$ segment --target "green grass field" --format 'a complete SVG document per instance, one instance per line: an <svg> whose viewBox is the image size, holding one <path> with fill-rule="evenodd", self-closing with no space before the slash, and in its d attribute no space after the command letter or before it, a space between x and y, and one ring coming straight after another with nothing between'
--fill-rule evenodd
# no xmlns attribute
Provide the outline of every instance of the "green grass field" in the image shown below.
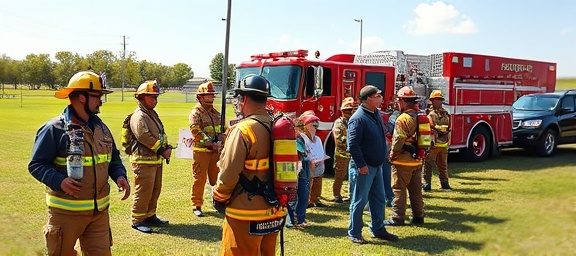
<svg viewBox="0 0 576 256"><path fill-rule="evenodd" d="M540 158L520 149L504 149L499 158L480 163L467 163L451 157L449 169L453 191L445 192L438 189L438 177L433 178L434 185L433 192L425 194L426 224L420 227L390 227L389 231L398 235L401 241L390 243L371 239L367 227L363 230L370 243L363 245L352 244L346 237L348 222L348 209L346 204L327 204L331 207L309 209L308 216L311 226L304 230L285 230L286 255L575 255L576 249L573 245L576 238L576 145L561 146L552 158ZM22 98L0 99L0 161L2 165L0 173L0 255L44 255L44 240L41 230L47 219L44 193L45 188L28 173L27 166L36 130L46 121L61 112L68 101L52 98L53 92L46 91L10 90L6 93L23 94ZM130 228L131 199L120 201L121 194L113 191L110 212L114 242L113 255L216 255L220 247L222 218L211 206L206 192L205 218L198 218L192 215L190 199L191 173L190 160L174 159L165 169L163 190L159 201L158 216L170 220L171 226L158 229L156 234L142 234ZM176 141L178 129L187 127L188 114L195 103L192 96L174 92L161 95L157 109L172 141ZM99 114L112 130L118 144L122 119L136 107L131 93L125 93L125 102L120 101L120 92L112 93ZM323 197L330 200L332 179L324 178ZM576 88L576 79L558 83L558 89ZM234 115L228 107L228 118ZM128 170L130 181L134 175ZM369 216L365 214L365 221L369 222ZM390 209L386 209L386 214L390 216Z"/></svg>

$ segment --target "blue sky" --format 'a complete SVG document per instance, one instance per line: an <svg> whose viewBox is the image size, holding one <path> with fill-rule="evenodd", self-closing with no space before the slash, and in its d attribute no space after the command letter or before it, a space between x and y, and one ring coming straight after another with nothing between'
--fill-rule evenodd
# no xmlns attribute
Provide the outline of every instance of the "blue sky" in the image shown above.
<svg viewBox="0 0 576 256"><path fill-rule="evenodd" d="M363 54L380 50L399 50L413 54L428 54L453 51L557 62L557 77L576 77L576 0L444 0L440 1L394 0L232 0L232 8L229 63L237 63L249 59L252 54L299 49L320 50L322 60L336 53L359 53L360 24L353 19L363 19ZM167 0L161 1L139 0L101 0L97 1L69 0L42 1L38 0L0 0L0 54L5 54L14 59L24 59L27 54L49 53L53 57L57 51L70 51L83 55L99 50L122 51L122 36L127 36L127 51L135 51L139 59L170 65L182 62L191 66L196 76L209 76L209 64L214 55L224 51L226 21L227 0Z"/></svg>

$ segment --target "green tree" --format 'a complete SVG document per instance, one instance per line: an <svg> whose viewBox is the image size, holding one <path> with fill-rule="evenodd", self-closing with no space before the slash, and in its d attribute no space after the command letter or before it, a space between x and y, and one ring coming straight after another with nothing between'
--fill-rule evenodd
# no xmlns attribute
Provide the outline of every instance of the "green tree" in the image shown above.
<svg viewBox="0 0 576 256"><path fill-rule="evenodd" d="M223 53L217 53L214 58L213 58L209 67L210 71L210 75L213 80L220 82L222 82L223 70L223 61L224 57ZM230 64L229 63L227 72L228 82L228 88L232 88L230 87L233 86L235 80L236 74L236 68L234 64Z"/></svg>
<svg viewBox="0 0 576 256"><path fill-rule="evenodd" d="M126 85L134 86L137 87L143 80L143 78L140 73L140 64L137 62L136 53L132 51L126 60L125 73L125 79Z"/></svg>
<svg viewBox="0 0 576 256"><path fill-rule="evenodd" d="M141 77L145 80L152 79L156 78L160 80L160 85L164 87L164 81L167 79L169 67L164 65L146 61L147 60L144 60L140 62L140 71Z"/></svg>
<svg viewBox="0 0 576 256"><path fill-rule="evenodd" d="M5 71L6 73L5 72L6 77L4 79L5 82L14 86L14 89L17 89L17 85L22 81L23 73L21 72L22 68L22 61L14 60L10 60L7 64Z"/></svg>
<svg viewBox="0 0 576 256"><path fill-rule="evenodd" d="M191 68L191 67L184 63L178 63L173 66L174 67L169 68L168 76L167 77L163 83L165 87L180 87L184 85L189 79L193 78L194 74Z"/></svg>
<svg viewBox="0 0 576 256"><path fill-rule="evenodd" d="M2 54L0 57L0 82L3 86L6 82L7 84L7 79L9 63L13 60L5 54Z"/></svg>
<svg viewBox="0 0 576 256"><path fill-rule="evenodd" d="M209 66L210 73L210 77L214 80L220 82L222 81L223 61L224 57L223 53L217 53L211 61L211 62Z"/></svg>
<svg viewBox="0 0 576 256"><path fill-rule="evenodd" d="M55 89L54 86L54 78L52 74L53 65L50 59L49 54L28 54L22 64L23 82L29 85L31 89L39 89L41 85L49 85L51 89Z"/></svg>
<svg viewBox="0 0 576 256"><path fill-rule="evenodd" d="M92 54L87 54L86 59L88 63L87 69L93 70L98 74L105 72L107 77L113 74L112 64L117 61L116 57L111 51L105 50L94 51Z"/></svg>
<svg viewBox="0 0 576 256"><path fill-rule="evenodd" d="M55 83L61 87L65 87L72 76L77 72L83 70L81 67L83 64L83 58L77 54L66 51L62 51L55 54L55 58L56 60L53 72Z"/></svg>

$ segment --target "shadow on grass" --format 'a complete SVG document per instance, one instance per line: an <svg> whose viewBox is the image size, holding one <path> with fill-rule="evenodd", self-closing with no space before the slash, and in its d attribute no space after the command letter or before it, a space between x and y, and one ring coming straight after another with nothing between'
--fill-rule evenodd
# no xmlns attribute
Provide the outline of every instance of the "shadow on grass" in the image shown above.
<svg viewBox="0 0 576 256"><path fill-rule="evenodd" d="M334 227L322 225L311 225L311 226L304 228L306 229L298 230L294 230L294 231L307 233L315 237L325 237L338 238L345 237L347 233L347 229L345 228ZM290 228L288 232L292 231Z"/></svg>
<svg viewBox="0 0 576 256"><path fill-rule="evenodd" d="M451 179L452 178L456 178L460 180L465 180L474 181L469 184L470 185L480 185L483 184L478 182L482 181L509 181L509 179L499 178L478 177L469 177L456 174L450 174ZM460 182L463 184L464 184L464 182Z"/></svg>
<svg viewBox="0 0 576 256"><path fill-rule="evenodd" d="M443 254L449 251L453 250L457 250L463 248L468 251L478 251L482 249L483 245L482 243L479 243L463 241L447 239L443 237L439 236L427 235L421 235L402 238L397 242L392 243L377 240L373 243L384 244L398 248L419 252L431 254Z"/></svg>
<svg viewBox="0 0 576 256"><path fill-rule="evenodd" d="M170 224L169 226L163 227L158 227L154 228L155 233L164 234L174 236L181 237L189 239L210 242L214 242L221 241L222 235L222 228L221 226L202 224Z"/></svg>
<svg viewBox="0 0 576 256"><path fill-rule="evenodd" d="M421 227L433 230L441 230L451 232L472 232L476 230L473 227L464 223L466 222L471 223L484 223L494 225L503 223L507 221L507 219L490 216L463 214L465 210L464 208L432 205L426 207L426 217L441 220L437 223L427 223L421 226Z"/></svg>

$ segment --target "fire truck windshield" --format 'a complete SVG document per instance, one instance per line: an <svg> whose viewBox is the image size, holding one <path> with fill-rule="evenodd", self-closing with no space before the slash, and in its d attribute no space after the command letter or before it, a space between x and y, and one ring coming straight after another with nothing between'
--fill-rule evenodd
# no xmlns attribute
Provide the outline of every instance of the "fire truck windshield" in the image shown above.
<svg viewBox="0 0 576 256"><path fill-rule="evenodd" d="M284 66L264 66L261 75L267 78L270 83L270 92L272 97L278 99L296 99L298 95L300 81L302 70L300 66L286 65ZM247 68L238 68L236 76L237 81L250 74L259 74L259 67L249 67Z"/></svg>

